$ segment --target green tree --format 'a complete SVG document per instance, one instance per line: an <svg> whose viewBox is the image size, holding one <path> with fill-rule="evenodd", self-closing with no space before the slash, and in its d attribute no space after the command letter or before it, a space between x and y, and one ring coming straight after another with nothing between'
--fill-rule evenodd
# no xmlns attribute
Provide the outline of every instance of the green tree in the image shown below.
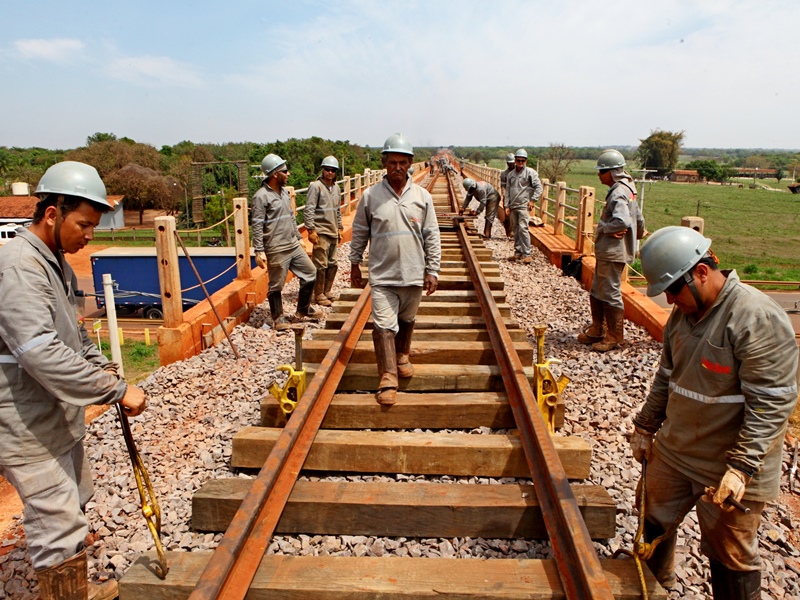
<svg viewBox="0 0 800 600"><path fill-rule="evenodd" d="M778 167L776 170L775 177L778 183L785 177L785 174L782 167Z"/></svg>
<svg viewBox="0 0 800 600"><path fill-rule="evenodd" d="M129 210L135 210L139 212L139 223L143 224L143 214L146 209L158 208L173 212L180 204L182 197L181 188L177 180L173 177L165 176L154 170L137 164L129 164L110 173L105 179L107 190L112 194L121 194L125 196L125 208Z"/></svg>
<svg viewBox="0 0 800 600"><path fill-rule="evenodd" d="M551 182L564 181L571 166L576 160L574 151L563 144L559 144L551 143L549 148L542 153L539 165L539 171L542 177L546 178Z"/></svg>
<svg viewBox="0 0 800 600"><path fill-rule="evenodd" d="M650 134L647 138L643 139L636 153L636 158L643 168L656 169L659 176L663 176L675 169L677 165L682 143L685 135L683 131L677 132L662 131L657 129Z"/></svg>
<svg viewBox="0 0 800 600"><path fill-rule="evenodd" d="M115 134L111 133L96 132L96 133L92 135L87 137L86 142L86 146L89 146L95 143L101 142L114 141L118 139Z"/></svg>

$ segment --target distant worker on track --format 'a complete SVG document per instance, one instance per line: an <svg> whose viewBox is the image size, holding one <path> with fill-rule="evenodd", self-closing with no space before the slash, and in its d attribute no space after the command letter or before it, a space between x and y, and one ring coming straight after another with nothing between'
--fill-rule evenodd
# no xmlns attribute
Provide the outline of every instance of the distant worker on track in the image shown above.
<svg viewBox="0 0 800 600"><path fill-rule="evenodd" d="M315 282L315 267L300 243L301 237L296 222L290 196L285 187L290 175L285 160L274 154L269 154L262 160L261 169L265 176L262 186L253 196L252 222L255 259L258 266L267 269L269 278L268 299L272 319L276 330L285 330L291 328L291 321L283 314L282 291L289 270L298 278L300 286L298 297L296 318L317 317L321 314L310 305Z"/></svg>
<svg viewBox="0 0 800 600"><path fill-rule="evenodd" d="M641 463L646 459L644 516L646 541L652 542L695 507L701 534L701 551L710 559L711 581L714 600L761 599L758 528L763 507L778 496L782 465L782 449L787 423L797 401L798 349L789 317L779 305L763 293L741 282L735 271L720 271L708 238L688 227L667 227L656 231L641 249L642 270L648 282L647 295L653 297L665 292L667 301L675 306L665 327L660 365L644 404L633 420L635 427L630 440L633 457ZM669 589L677 583L674 569L677 533L662 539L647 563L659 582ZM741 502L750 514L730 505L729 498Z"/></svg>
<svg viewBox="0 0 800 600"><path fill-rule="evenodd" d="M432 198L429 192L411 181L408 172L413 160L413 149L409 140L399 133L386 138L382 152L382 162L388 173L380 184L370 187L364 194L354 217L350 256L352 285L358 289L366 286L360 266L369 242L369 281L372 299L373 338L379 377L377 400L381 405L393 405L396 401L398 378L412 378L414 370L409 358L413 329L423 290L429 296L437 290L441 256L440 235Z"/></svg>
<svg viewBox="0 0 800 600"><path fill-rule="evenodd" d="M476 210L471 212L475 215L479 215L485 208L485 223L482 237L487 239L491 238L492 225L497 214L499 202L499 195L496 189L492 185L487 182L477 182L469 177L463 180L462 184L467 193L459 211L459 215L463 215L473 198L478 201L478 206Z"/></svg>
<svg viewBox="0 0 800 600"><path fill-rule="evenodd" d="M625 158L618 150L609 149L600 154L595 168L602 183L609 186L604 207L595 231L595 246L596 266L590 296L592 325L577 337L579 342L592 345L592 349L602 352L617 348L624 339L624 306L621 289L623 269L635 259L637 241L647 235L644 220L636 200L636 187L631 176L624 171Z"/></svg>
<svg viewBox="0 0 800 600"><path fill-rule="evenodd" d="M91 469L84 452L85 406L121 404L128 417L140 414L147 407L143 391L117 378L118 365L107 360L90 339L78 314L75 295L78 280L63 255L78 252L93 239L93 232L103 214L111 209L103 182L93 166L67 160L50 167L39 182L35 194L38 198L30 228L23 229L0 249L0 415L0 472L16 489L24 505L24 524L28 553L38 578L41 599L56 600L79 598L105 599L118 597L116 580L99 585L89 584L85 540L89 530L84 508L94 494Z"/></svg>
<svg viewBox="0 0 800 600"><path fill-rule="evenodd" d="M336 181L339 168L338 160L333 156L326 156L321 163L322 174L309 185L305 210L303 212L309 241L313 244L312 261L316 269L316 282L314 288L314 301L321 306L329 307L335 299L332 290L338 269L337 260L337 249L344 233L340 208L341 200L341 191Z"/></svg>
<svg viewBox="0 0 800 600"><path fill-rule="evenodd" d="M506 175L507 190L504 202L506 207L510 212L511 229L514 233L514 255L508 260L521 260L525 264L532 264L529 224L531 211L542 194L542 184L535 170L527 166L528 157L526 149L520 148L515 153L515 168Z"/></svg>

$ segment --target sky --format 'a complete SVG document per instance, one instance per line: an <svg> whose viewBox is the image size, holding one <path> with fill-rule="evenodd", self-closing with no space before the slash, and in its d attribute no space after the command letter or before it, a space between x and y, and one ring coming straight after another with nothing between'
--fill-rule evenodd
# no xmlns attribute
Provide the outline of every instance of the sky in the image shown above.
<svg viewBox="0 0 800 600"><path fill-rule="evenodd" d="M544 146L552 143L573 146L634 146L656 129L685 132L684 147L800 149L800 79L796 60L800 54L800 2L793 0L444 0L385 2L361 0L287 1L259 0L132 1L28 0L3 3L0 43L0 146L66 149L82 146L93 132L107 132L159 147L189 140L196 143L265 142L314 136L379 147L390 134L401 131L417 146Z"/></svg>

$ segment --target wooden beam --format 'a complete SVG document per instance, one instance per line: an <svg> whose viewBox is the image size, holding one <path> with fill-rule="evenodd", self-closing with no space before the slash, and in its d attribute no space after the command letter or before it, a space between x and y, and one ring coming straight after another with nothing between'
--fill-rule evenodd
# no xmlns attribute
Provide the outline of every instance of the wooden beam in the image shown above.
<svg viewBox="0 0 800 600"><path fill-rule="evenodd" d="M440 302L424 303L420 304L417 316L483 316L479 302ZM354 302L347 302L339 300L334 304L330 315L341 314L349 314L355 304ZM502 317L510 317L510 305L503 303L497 305Z"/></svg>
<svg viewBox="0 0 800 600"><path fill-rule="evenodd" d="M486 328L486 322L482 315L457 316L437 315L422 315L418 314L415 320L415 332L425 329L439 329ZM325 325L326 329L340 330L349 313L345 312L335 312L338 303L334 303L334 310L328 314ZM508 329L520 329L519 325L516 320L509 315L502 319ZM364 329L369 329L373 327L371 316Z"/></svg>
<svg viewBox="0 0 800 600"><path fill-rule="evenodd" d="M490 341L426 341L415 338L411 344L410 359L413 364L450 365L497 365L496 351ZM303 360L315 363L321 362L329 350L332 344L326 340L303 340ZM376 362L373 341L358 341L350 359L350 364L365 363L375 366ZM533 348L527 340L513 345L523 364L533 364Z"/></svg>
<svg viewBox="0 0 800 600"><path fill-rule="evenodd" d="M462 537L547 539L547 532L533 485L496 485L399 482L365 482L297 481L276 529L278 534L351 535L434 538ZM251 486L252 480L238 478L210 479L194 495L192 501L192 528L199 531L224 532ZM572 489L581 510L582 516L593 539L614 538L616 524L616 504L602 486L574 485Z"/></svg>
<svg viewBox="0 0 800 600"><path fill-rule="evenodd" d="M462 341L467 342L490 341L489 332L485 329L471 328L446 330L440 329L414 329L412 344L418 341ZM338 334L338 330L316 329L311 332L315 341L325 340L331 344ZM508 332L513 342L523 342L528 341L527 333L521 329L513 329ZM370 331L364 331L358 340L372 343L372 335Z"/></svg>
<svg viewBox="0 0 800 600"><path fill-rule="evenodd" d="M303 468L309 471L340 471L366 473L446 474L456 476L502 477L530 477L530 471L518 436L495 434L484 435L336 430L319 430ZM261 468L279 435L282 429L249 426L242 429L233 436L231 466L235 468ZM553 440L568 479L584 479L590 477L591 449L588 441L582 438L554 436Z"/></svg>
<svg viewBox="0 0 800 600"><path fill-rule="evenodd" d="M403 558L336 556L302 557L267 555L261 562L247 596L248 600L415 600L423 598L451 598L459 600L542 600L563 599L564 595L555 561L517 558L492 560L433 558ZM120 597L126 600L185 600L192 591L211 556L211 552L167 552L170 571L165 580L159 579L151 566L158 561L156 552L148 552L131 565L119 584ZM600 559L601 564L616 600L639 600L642 596L634 560ZM665 600L668 594L645 568L648 596L654 600ZM355 549L349 547L343 551L353 554Z"/></svg>

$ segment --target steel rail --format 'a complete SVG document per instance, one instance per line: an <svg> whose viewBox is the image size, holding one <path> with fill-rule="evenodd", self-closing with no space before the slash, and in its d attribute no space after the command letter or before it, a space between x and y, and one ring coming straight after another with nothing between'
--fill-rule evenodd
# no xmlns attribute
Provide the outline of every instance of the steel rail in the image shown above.
<svg viewBox="0 0 800 600"><path fill-rule="evenodd" d="M190 600L213 600L219 598L230 600L244 599L271 540L278 522L324 417L371 312L370 289L368 285L359 298L295 409L247 494L190 596Z"/></svg>
<svg viewBox="0 0 800 600"><path fill-rule="evenodd" d="M504 384L520 435L523 447L550 540L566 599L613 599L613 593L598 557L550 435L539 411L537 403L518 355L479 264L462 222L454 220L469 271L474 282L492 344L495 349ZM448 178L452 194L453 182Z"/></svg>

